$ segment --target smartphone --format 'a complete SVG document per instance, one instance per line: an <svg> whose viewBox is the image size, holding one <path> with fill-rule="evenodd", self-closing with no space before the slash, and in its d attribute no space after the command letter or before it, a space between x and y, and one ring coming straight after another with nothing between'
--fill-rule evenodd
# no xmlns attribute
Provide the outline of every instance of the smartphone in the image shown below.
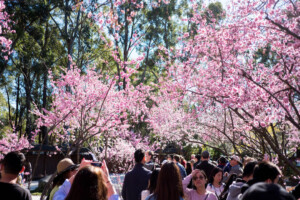
<svg viewBox="0 0 300 200"><path fill-rule="evenodd" d="M102 163L96 162L94 162L90 164L93 166L100 167L102 167Z"/></svg>

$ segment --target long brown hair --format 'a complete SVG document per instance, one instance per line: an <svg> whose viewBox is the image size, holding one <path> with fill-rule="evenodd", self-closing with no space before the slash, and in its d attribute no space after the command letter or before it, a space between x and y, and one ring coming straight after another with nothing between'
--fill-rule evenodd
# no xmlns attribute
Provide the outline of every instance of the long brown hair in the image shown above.
<svg viewBox="0 0 300 200"><path fill-rule="evenodd" d="M107 193L108 191L103 178L102 173L100 168L91 166L87 166L79 170L75 177L72 185L68 195L65 199L66 200L87 200L85 199L92 200L107 200Z"/></svg>
<svg viewBox="0 0 300 200"><path fill-rule="evenodd" d="M159 173L157 185L156 190L155 188L154 196L156 196L156 200L178 200L181 198L179 197L184 197L184 193L183 190L181 177L178 166L173 162L166 162L162 167Z"/></svg>

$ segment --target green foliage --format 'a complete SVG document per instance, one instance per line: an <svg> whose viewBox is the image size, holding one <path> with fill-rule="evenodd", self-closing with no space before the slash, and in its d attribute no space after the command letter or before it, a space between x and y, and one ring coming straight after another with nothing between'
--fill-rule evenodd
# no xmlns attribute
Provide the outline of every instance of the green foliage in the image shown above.
<svg viewBox="0 0 300 200"><path fill-rule="evenodd" d="M272 52L271 49L271 45L269 44L264 48L260 48L256 53L255 51L254 58L254 62L258 63L262 63L263 64L267 67L269 67L274 66L277 62L276 56L276 52Z"/></svg>
<svg viewBox="0 0 300 200"><path fill-rule="evenodd" d="M224 15L225 11L223 9L222 4L220 2L216 2L214 3L210 3L208 7L206 9L204 13L208 24L209 23L210 23L215 20L218 22L223 19L225 18L225 13Z"/></svg>

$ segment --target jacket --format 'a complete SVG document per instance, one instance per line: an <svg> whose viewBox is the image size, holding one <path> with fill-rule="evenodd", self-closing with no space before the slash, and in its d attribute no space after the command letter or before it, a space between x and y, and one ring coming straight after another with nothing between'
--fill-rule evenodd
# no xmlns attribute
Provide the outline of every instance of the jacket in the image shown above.
<svg viewBox="0 0 300 200"><path fill-rule="evenodd" d="M216 167L214 165L210 163L206 160L203 161L195 167L197 168L195 169L203 170L205 172L208 179L209 181L212 170Z"/></svg>
<svg viewBox="0 0 300 200"><path fill-rule="evenodd" d="M141 200L141 192L146 189L148 185L148 181L152 172L142 166L144 165L140 163L137 163L132 170L128 172L125 176L122 190L122 194L123 200Z"/></svg>

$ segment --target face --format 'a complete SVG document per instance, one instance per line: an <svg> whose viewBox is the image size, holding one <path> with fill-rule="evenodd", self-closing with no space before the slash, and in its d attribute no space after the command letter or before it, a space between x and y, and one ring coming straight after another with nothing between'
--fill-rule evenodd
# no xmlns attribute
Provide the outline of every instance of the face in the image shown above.
<svg viewBox="0 0 300 200"><path fill-rule="evenodd" d="M218 172L214 177L214 181L219 182L217 183L221 182L222 178L223 178L222 175L223 175L222 172Z"/></svg>
<svg viewBox="0 0 300 200"><path fill-rule="evenodd" d="M194 184L196 188L201 187L205 187L205 185L207 182L207 180L204 175L200 172L199 172L195 174L192 179L193 179L193 184Z"/></svg>
<svg viewBox="0 0 300 200"><path fill-rule="evenodd" d="M230 165L233 166L237 165L238 163L236 160L232 159L230 161Z"/></svg>

